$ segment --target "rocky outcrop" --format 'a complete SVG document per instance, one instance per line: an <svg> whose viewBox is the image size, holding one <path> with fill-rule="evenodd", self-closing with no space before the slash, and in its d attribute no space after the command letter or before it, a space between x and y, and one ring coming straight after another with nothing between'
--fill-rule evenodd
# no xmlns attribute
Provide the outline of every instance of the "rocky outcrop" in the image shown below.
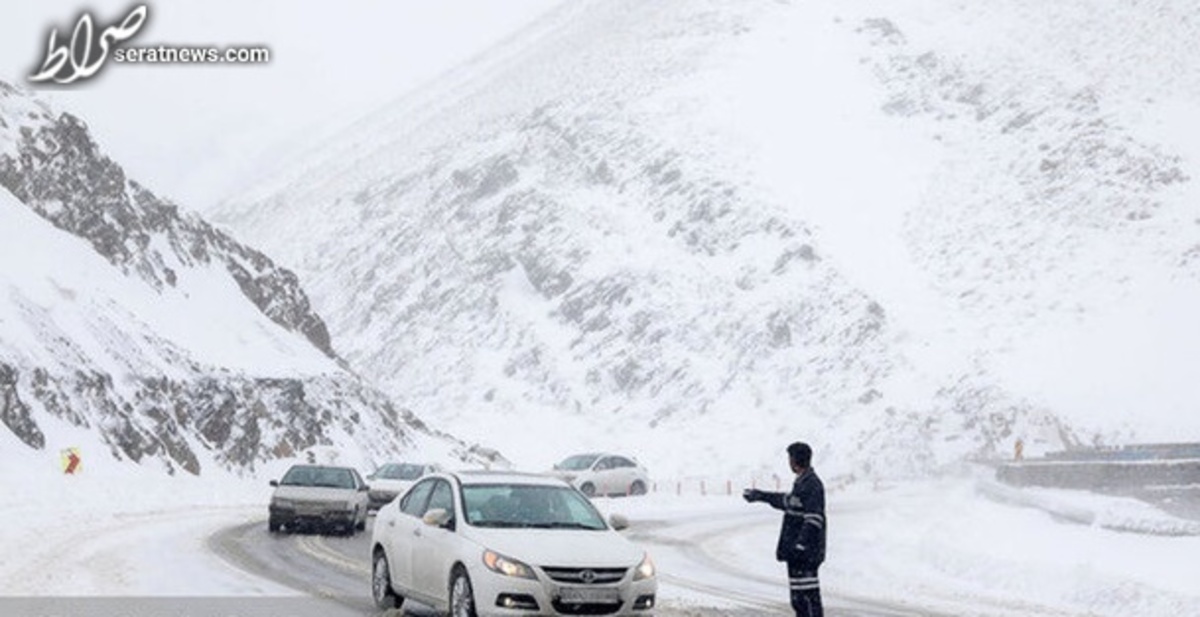
<svg viewBox="0 0 1200 617"><path fill-rule="evenodd" d="M33 275L6 277L12 296L0 298L0 323L32 336L0 337L0 423L31 449L51 448L65 427L87 429L116 459L165 468L168 473L200 474L214 466L238 473L251 472L268 460L298 457L311 459L318 448L345 453L351 460L382 462L416 451L437 453L473 464L508 465L503 456L430 427L359 378L334 351L324 321L313 311L296 275L127 177L120 165L104 155L80 118L55 112L27 93L0 82L0 189L7 224L32 226L28 231L44 241L62 240L83 263L59 264L32 263ZM216 327L234 332L218 354L198 343ZM251 308L231 311L209 324L211 306L237 306L248 302L271 321L260 320ZM33 282L45 279L61 296L40 297ZM86 242L102 259L94 259L86 247L47 227L51 225ZM185 334L162 323L186 321ZM23 204L42 219L11 210ZM239 362L243 348L253 359ZM220 284L224 273L232 284Z"/></svg>
<svg viewBox="0 0 1200 617"><path fill-rule="evenodd" d="M272 459L292 457L315 446L338 446L350 435L361 435L367 454L380 461L413 447L423 438L443 439L461 461L508 463L500 454L454 440L450 435L433 431L407 410L398 408L380 394L343 376L302 379L274 379L233 376L199 376L193 379L139 378L123 383L104 373L79 371L72 375L55 375L39 368L23 373L0 363L0 418L26 445L41 449L46 440L30 413L30 405L70 425L94 430L116 459L138 462L160 459L169 471L199 474L202 470L200 449L225 469L246 471Z"/></svg>
<svg viewBox="0 0 1200 617"><path fill-rule="evenodd" d="M17 391L17 372L13 367L0 362L0 419L14 435L28 446L41 449L45 444L45 436L30 416L30 410L22 401Z"/></svg>
<svg viewBox="0 0 1200 617"><path fill-rule="evenodd" d="M184 214L175 204L161 198L129 178L118 164L102 153L82 120L66 112L55 117L47 108L41 117L27 119L9 132L16 142L8 147L16 153L0 156L0 185L54 225L89 241L98 253L127 273L134 273L157 287L175 286L179 269L214 264L224 267L248 299L276 324L300 333L330 357L335 355L325 323L313 310L295 274L274 264L267 256L232 239L195 215ZM0 90L0 97L20 97L20 91L8 86Z"/></svg>

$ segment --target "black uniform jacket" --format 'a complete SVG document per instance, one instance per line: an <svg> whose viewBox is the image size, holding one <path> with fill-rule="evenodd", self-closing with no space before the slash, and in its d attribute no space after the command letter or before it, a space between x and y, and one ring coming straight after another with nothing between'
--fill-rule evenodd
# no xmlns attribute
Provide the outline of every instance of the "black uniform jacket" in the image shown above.
<svg viewBox="0 0 1200 617"><path fill-rule="evenodd" d="M776 551L776 559L813 571L824 561L826 533L824 486L822 482L811 468L796 478L791 493L765 492L765 500L773 507L783 511L784 515Z"/></svg>

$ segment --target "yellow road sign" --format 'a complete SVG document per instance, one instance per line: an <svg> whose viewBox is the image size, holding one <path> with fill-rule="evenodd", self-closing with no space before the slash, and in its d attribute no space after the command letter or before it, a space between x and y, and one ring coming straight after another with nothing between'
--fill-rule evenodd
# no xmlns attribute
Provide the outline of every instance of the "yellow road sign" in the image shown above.
<svg viewBox="0 0 1200 617"><path fill-rule="evenodd" d="M81 469L81 456L78 448L74 447L64 448L60 453L60 461L64 474L73 475L80 473Z"/></svg>

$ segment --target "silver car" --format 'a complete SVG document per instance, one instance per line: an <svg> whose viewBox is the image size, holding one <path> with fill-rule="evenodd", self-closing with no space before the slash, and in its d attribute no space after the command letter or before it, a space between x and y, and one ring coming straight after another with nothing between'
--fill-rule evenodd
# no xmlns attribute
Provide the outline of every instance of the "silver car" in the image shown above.
<svg viewBox="0 0 1200 617"><path fill-rule="evenodd" d="M587 497L563 481L543 475L477 471L433 474L417 482L403 497L384 506L377 515L372 538L372 596L379 608L395 608L409 598L457 617L487 617L525 615L650 615L656 603L657 577L650 555L617 532L628 524L615 514L607 522Z"/></svg>
<svg viewBox="0 0 1200 617"><path fill-rule="evenodd" d="M271 480L270 484L275 488L270 502L268 528L270 532L275 533L285 529L292 530L311 528L322 530L339 530L349 535L365 529L368 506L368 486L354 468L316 465L295 465L288 470L280 481Z"/></svg>
<svg viewBox="0 0 1200 617"><path fill-rule="evenodd" d="M381 466L373 473L367 476L369 487L369 505L372 510L376 510L406 491L415 481L428 474L443 470L441 466L435 463L389 463Z"/></svg>
<svg viewBox="0 0 1200 617"><path fill-rule="evenodd" d="M589 497L597 495L638 495L645 494L651 485L646 470L636 460L622 455L603 453L588 453L570 456L554 466L551 474L572 484Z"/></svg>

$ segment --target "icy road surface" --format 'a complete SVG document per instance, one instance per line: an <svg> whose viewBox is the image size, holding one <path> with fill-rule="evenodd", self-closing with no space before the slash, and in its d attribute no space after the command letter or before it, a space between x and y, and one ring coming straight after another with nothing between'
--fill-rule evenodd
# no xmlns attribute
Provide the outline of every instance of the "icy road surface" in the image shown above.
<svg viewBox="0 0 1200 617"><path fill-rule="evenodd" d="M654 613L660 617L758 615L789 615L786 580L782 575L769 577L746 572L715 557L707 550L751 540L754 535L778 526L779 515L763 509L739 508L725 512L712 512L685 519L636 522L625 534L651 551L660 571L660 604ZM369 598L371 518L366 532L350 537L306 533L270 535L263 520L228 528L213 536L210 544L214 551L250 573L342 604L346 615L381 615ZM893 617L939 613L864 599L826 595L827 614L836 617ZM413 617L432 617L439 614L425 606L408 604L395 614ZM622 500L606 503L600 504L618 510Z"/></svg>
<svg viewBox="0 0 1200 617"><path fill-rule="evenodd" d="M1194 559L1200 551L1200 524L1193 519L1196 501L1175 503L1170 514L1141 501L1066 491L1018 490L974 477L835 489L829 490L829 555L820 577L831 617L923 615L977 617L1175 616L1200 614L1200 589L1195 586ZM326 615L379 615L369 602L366 557L369 533L347 538L297 534L272 537L264 524L269 487L250 485L244 491L196 479L193 486L177 481L156 490L94 480L74 481L55 494L50 479L39 485L41 492L13 490L0 497L0 610L15 597L131 598L220 598L249 605L320 598ZM735 496L661 495L596 501L601 510L626 514L634 524L625 534L652 552L660 573L660 617L788 614L785 576L772 554L780 515L761 504L746 504ZM410 616L429 615L418 608L407 609Z"/></svg>

